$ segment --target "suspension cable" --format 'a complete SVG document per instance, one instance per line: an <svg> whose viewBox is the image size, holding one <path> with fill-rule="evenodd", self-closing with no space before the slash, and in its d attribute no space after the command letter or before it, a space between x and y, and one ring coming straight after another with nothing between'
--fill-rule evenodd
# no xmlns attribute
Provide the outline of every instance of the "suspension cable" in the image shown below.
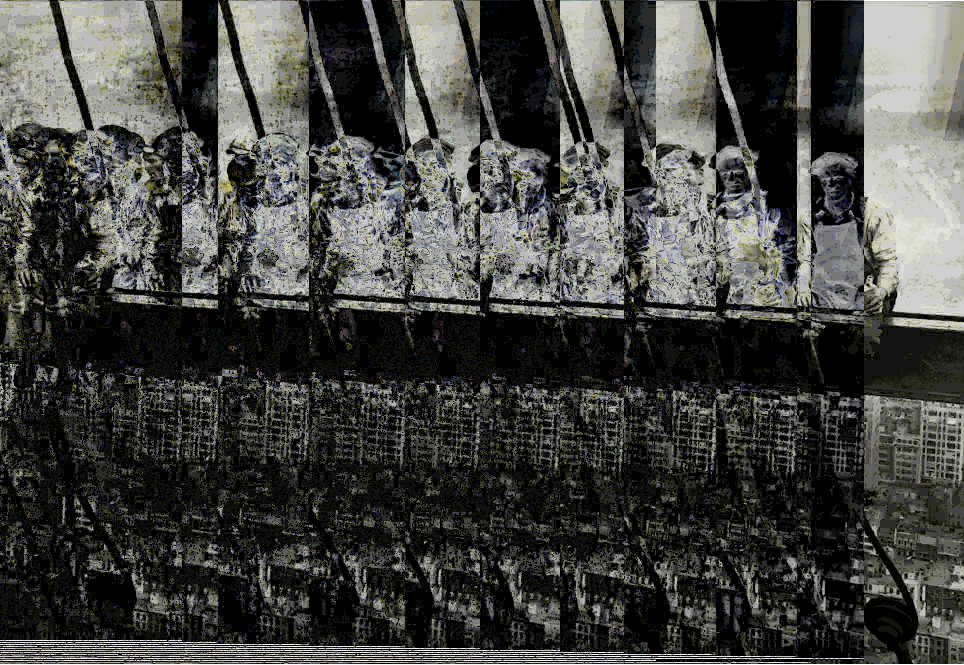
<svg viewBox="0 0 964 665"><path fill-rule="evenodd" d="M336 139L340 139L345 136L340 114L334 92L327 74L322 56L317 30L310 3L305 2L302 6L306 27L309 37L310 52L330 114L336 135Z"/></svg>
<svg viewBox="0 0 964 665"><path fill-rule="evenodd" d="M374 8L371 0L363 0L363 7L365 12L370 33L372 37L374 51L382 79L389 98L403 148L403 152L407 150L410 143L404 117L404 112L399 101L397 92L393 83L385 54Z"/></svg>
<svg viewBox="0 0 964 665"><path fill-rule="evenodd" d="M264 126L255 95L243 61L237 31L228 0L219 0L219 3L227 32L233 59L255 128L258 139L264 138L265 134Z"/></svg>
<svg viewBox="0 0 964 665"><path fill-rule="evenodd" d="M484 115L489 126L492 138L497 144L501 143L501 136L499 132L493 107L481 75L479 57L468 19L463 0L454 0L457 15L465 44L471 72L480 96L480 100Z"/></svg>
<svg viewBox="0 0 964 665"><path fill-rule="evenodd" d="M183 130L187 131L188 127L180 90L170 65L163 34L154 0L144 0L151 24L159 60L177 116Z"/></svg>
<svg viewBox="0 0 964 665"><path fill-rule="evenodd" d="M759 216L762 205L760 185L753 158L748 146L742 122L739 112L728 78L724 64L721 47L714 20L710 8L708 0L699 0L700 7L704 24L710 43L711 49L716 67L718 81L729 111L738 139L752 188L754 204Z"/></svg>
<svg viewBox="0 0 964 665"><path fill-rule="evenodd" d="M62 56L77 100L84 125L87 130L93 130L94 128L87 101L70 49L69 40L59 0L49 0L58 35Z"/></svg>

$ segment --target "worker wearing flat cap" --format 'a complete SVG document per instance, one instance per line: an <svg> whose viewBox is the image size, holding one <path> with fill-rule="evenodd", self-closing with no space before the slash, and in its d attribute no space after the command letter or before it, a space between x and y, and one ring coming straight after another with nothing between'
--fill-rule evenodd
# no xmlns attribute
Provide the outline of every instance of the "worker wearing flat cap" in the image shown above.
<svg viewBox="0 0 964 665"><path fill-rule="evenodd" d="M203 148L201 139L193 132L184 132L181 148L182 168L180 186L182 201L182 238L180 255L182 286L182 292L213 294L217 292L217 257L218 251L211 176L211 158Z"/></svg>
<svg viewBox="0 0 964 665"><path fill-rule="evenodd" d="M715 306L715 248L713 222L704 203L705 199L701 189L704 158L693 150L674 144L661 144L656 147L655 154L656 205L648 216L646 234L648 243L645 253L642 281L648 283L647 301L665 304Z"/></svg>
<svg viewBox="0 0 964 665"><path fill-rule="evenodd" d="M798 277L799 305L834 309L861 310L868 314L881 315L891 312L895 304L898 281L895 225L893 215L876 201L860 196L854 189L858 162L850 155L830 152L814 161L811 172L820 182L822 194L814 208L813 219L805 218L800 226L799 250L800 266Z"/></svg>
<svg viewBox="0 0 964 665"><path fill-rule="evenodd" d="M716 198L715 215L717 226L719 278L724 289L728 289L727 300L728 304L782 307L792 307L795 299L789 272L796 259L793 243L796 234L789 228L789 220L780 210L769 206L765 192L760 192L760 201L755 201L747 169L741 149L736 146L727 146L716 155L716 169L724 188ZM759 153L750 152L755 164L759 158Z"/></svg>
<svg viewBox="0 0 964 665"><path fill-rule="evenodd" d="M255 143L252 150L260 189L258 202L253 211L254 233L250 239L251 261L248 265L249 272L263 293L278 295L308 296L308 213L305 200L298 196L300 185L298 146L294 138L280 132L265 136Z"/></svg>

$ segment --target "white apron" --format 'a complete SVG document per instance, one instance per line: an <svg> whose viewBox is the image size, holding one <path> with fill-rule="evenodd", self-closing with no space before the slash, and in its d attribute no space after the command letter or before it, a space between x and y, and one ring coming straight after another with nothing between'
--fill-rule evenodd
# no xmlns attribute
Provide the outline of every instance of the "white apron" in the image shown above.
<svg viewBox="0 0 964 665"><path fill-rule="evenodd" d="M218 243L215 220L211 212L211 206L202 199L194 199L183 206L182 237L182 252L191 256L192 263L198 262L198 265L182 264L182 291L186 293L198 293L210 295L216 295L218 291L218 271L210 269L217 266L218 256ZM185 299L184 306L216 306L216 301Z"/></svg>
<svg viewBox="0 0 964 665"><path fill-rule="evenodd" d="M623 259L623 234L622 215L603 211L589 215L570 215L565 219L567 239L560 256L562 268L560 276L563 300L578 302L606 304L622 304L624 299L622 281L613 282L613 278L618 275Z"/></svg>
<svg viewBox="0 0 964 665"><path fill-rule="evenodd" d="M404 233L389 234L396 210L394 200L387 199L376 204L371 204L355 209L333 208L329 210L332 233L328 246L329 264L335 261L345 261L335 291L336 295L396 298L405 298L404 263Z"/></svg>
<svg viewBox="0 0 964 665"><path fill-rule="evenodd" d="M481 213L482 275L491 273L493 277L491 297L496 299L550 302L554 300L555 291L552 276L540 283L528 275L537 270L547 276L550 268L547 240L541 236L538 219L531 219L534 226L530 229L528 225L529 220L521 220L516 209L498 213Z"/></svg>
<svg viewBox="0 0 964 665"><path fill-rule="evenodd" d="M857 231L857 221L831 226L816 223L813 233L815 245L813 264L811 289L814 306L831 309L854 310L863 309L863 294L859 292L864 280L863 253Z"/></svg>
<svg viewBox="0 0 964 665"><path fill-rule="evenodd" d="M454 210L450 205L439 209L428 211L414 211L408 216L412 235L412 242L409 250L412 254L414 270L412 290L412 296L433 298L475 300L479 299L479 287L471 277L474 253L460 241L459 233L456 227Z"/></svg>

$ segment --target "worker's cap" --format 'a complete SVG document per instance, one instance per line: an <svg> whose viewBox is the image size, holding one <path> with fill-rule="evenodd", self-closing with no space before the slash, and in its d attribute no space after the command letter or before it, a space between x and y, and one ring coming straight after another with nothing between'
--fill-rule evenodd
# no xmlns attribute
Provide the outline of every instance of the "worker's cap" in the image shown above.
<svg viewBox="0 0 964 665"><path fill-rule="evenodd" d="M100 132L110 137L114 140L114 156L123 161L126 161L138 154L142 152L147 142L141 136L132 131L120 126L114 125L106 125L99 128Z"/></svg>
<svg viewBox="0 0 964 665"><path fill-rule="evenodd" d="M811 174L816 176L821 177L832 171L839 171L844 173L851 179L855 177L858 164L854 158L844 153L829 152L822 155L812 163Z"/></svg>
<svg viewBox="0 0 964 665"><path fill-rule="evenodd" d="M573 170L580 165L579 155L588 153L590 144L583 142L568 149L563 155L561 161L563 167L569 170ZM603 146L598 144L594 144L601 163L598 162L594 165L598 168L605 168L608 164L608 159L611 154L610 150Z"/></svg>
<svg viewBox="0 0 964 665"><path fill-rule="evenodd" d="M181 154L181 147L183 139L183 133L180 126L174 126L163 132L156 137L150 146L165 160L174 160L179 158Z"/></svg>
<svg viewBox="0 0 964 665"><path fill-rule="evenodd" d="M411 150L414 155L422 155L426 153L434 153L435 147L435 141L438 141L442 149L445 158L450 159L455 150L454 145L446 141L438 139L434 140L431 138L427 137L418 141L412 145Z"/></svg>
<svg viewBox="0 0 964 665"><path fill-rule="evenodd" d="M249 137L240 135L234 137L226 150L227 155L231 155L246 154L252 152L253 144L254 143Z"/></svg>
<svg viewBox="0 0 964 665"><path fill-rule="evenodd" d="M284 133L272 133L261 138L255 143L252 152L254 157L262 162L273 160L289 163L296 163L298 158L298 144L296 139Z"/></svg>
<svg viewBox="0 0 964 665"><path fill-rule="evenodd" d="M658 144L655 149L655 161L658 167L663 168L674 168L684 163L688 163L697 168L702 168L705 163L705 158L694 150L678 144Z"/></svg>
<svg viewBox="0 0 964 665"><path fill-rule="evenodd" d="M745 161L743 157L742 149L738 146L725 146L715 155L715 169L719 171L724 169L745 166ZM754 164L759 160L759 152L751 150L750 154Z"/></svg>

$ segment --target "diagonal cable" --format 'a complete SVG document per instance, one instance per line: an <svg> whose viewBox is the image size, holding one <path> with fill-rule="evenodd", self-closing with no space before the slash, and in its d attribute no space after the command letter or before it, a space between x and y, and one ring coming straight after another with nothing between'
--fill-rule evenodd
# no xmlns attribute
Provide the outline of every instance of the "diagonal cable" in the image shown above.
<svg viewBox="0 0 964 665"><path fill-rule="evenodd" d="M581 125L582 133L588 143L595 143L588 112L578 86L572 66L570 53L564 31L558 7L549 0L544 0L547 12L555 29L555 33L561 66L572 97L573 103Z"/></svg>
<svg viewBox="0 0 964 665"><path fill-rule="evenodd" d="M471 72L479 92L482 108L491 132L492 139L497 143L501 143L501 137L497 125L493 107L481 76L479 57L468 19L463 0L454 0L456 10L466 48Z"/></svg>
<svg viewBox="0 0 964 665"><path fill-rule="evenodd" d="M94 128L87 101L70 49L69 40L62 11L58 0L50 0L50 4L57 31L63 59L77 100L84 125L87 130L93 130Z"/></svg>
<svg viewBox="0 0 964 665"><path fill-rule="evenodd" d="M643 117L635 90L632 86L630 74L626 67L624 54L613 9L609 0L600 0L602 6L616 61L618 75L622 77L623 87L641 143L645 161L651 172L654 170L652 147L650 146Z"/></svg>
<svg viewBox="0 0 964 665"><path fill-rule="evenodd" d="M187 123L179 87L170 65L163 34L154 0L144 0L151 24L161 68L165 77L178 120L183 130L187 130Z"/></svg>
<svg viewBox="0 0 964 665"><path fill-rule="evenodd" d="M725 69L721 47L714 20L707 0L700 0L699 4L716 66L718 81L734 125L752 187L754 203L760 215L761 199L761 192L758 177L753 159L748 146L741 118Z"/></svg>
<svg viewBox="0 0 964 665"><path fill-rule="evenodd" d="M255 128L258 139L264 138L265 134L264 126L255 95L243 61L239 40L235 24L228 0L219 0L219 3L227 32L233 59Z"/></svg>
<svg viewBox="0 0 964 665"><path fill-rule="evenodd" d="M373 43L374 51L382 79L389 97L392 109L403 147L403 152L409 148L409 139L404 119L404 113L399 100L397 92L393 83L385 54L372 0L362 0L364 9Z"/></svg>
<svg viewBox="0 0 964 665"><path fill-rule="evenodd" d="M559 69L559 60L557 50L553 36L552 27L542 0L534 0L534 4L537 12L549 55L550 65L555 83L560 95L564 95L565 84ZM577 150L577 155L581 136L578 124L574 118L567 117Z"/></svg>
<svg viewBox="0 0 964 665"><path fill-rule="evenodd" d="M578 152L578 147L583 141L584 132L580 129L579 124L578 117L567 87L564 83L559 91L560 99L567 122L570 128L576 128L577 133L573 133L573 140ZM549 29L554 44L558 47L558 33L559 25L550 22Z"/></svg>
<svg viewBox="0 0 964 665"><path fill-rule="evenodd" d="M418 69L414 46L402 4L399 0L392 1L396 18L403 36L404 46L408 61L409 70L412 80L426 124L428 134L432 142L436 156L440 166L445 168L445 161L440 143L438 130L432 110Z"/></svg>
<svg viewBox="0 0 964 665"><path fill-rule="evenodd" d="M317 29L310 4L303 3L303 13L309 37L310 52L332 120L337 139L342 138L345 134L335 95L326 71L320 46Z"/></svg>

